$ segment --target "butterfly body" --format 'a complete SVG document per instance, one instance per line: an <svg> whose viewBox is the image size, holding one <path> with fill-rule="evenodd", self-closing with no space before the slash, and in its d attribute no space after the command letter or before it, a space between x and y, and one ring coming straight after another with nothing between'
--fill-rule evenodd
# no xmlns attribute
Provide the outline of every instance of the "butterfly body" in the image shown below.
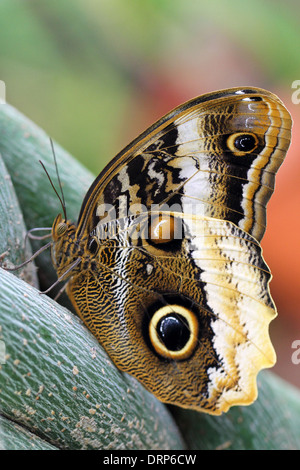
<svg viewBox="0 0 300 470"><path fill-rule="evenodd" d="M263 259L259 242L264 233L266 221L265 207L274 189L274 178L289 145L291 123L289 115L278 98L268 92L255 88L247 89L238 88L213 93L194 99L172 111L142 134L119 154L97 178L84 199L77 226L57 216L52 229L53 244L52 258L58 274L68 276L67 292L79 315L95 335L119 369L133 375L162 401L218 415L233 405L251 403L256 397L256 377L259 370L274 365L275 354L268 335L268 327L276 312L268 287L271 275Z"/></svg>

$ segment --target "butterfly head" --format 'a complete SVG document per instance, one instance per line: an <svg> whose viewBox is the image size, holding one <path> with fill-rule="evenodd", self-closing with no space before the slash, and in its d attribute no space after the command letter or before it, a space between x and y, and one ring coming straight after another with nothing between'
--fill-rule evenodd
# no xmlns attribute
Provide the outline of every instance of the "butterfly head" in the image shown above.
<svg viewBox="0 0 300 470"><path fill-rule="evenodd" d="M64 219L60 213L55 219L53 224L51 233L53 242L51 246L51 252L52 262L59 276L65 272L66 270L74 260L74 249L73 251L76 229L75 225L69 221ZM78 259L78 252L77 257Z"/></svg>

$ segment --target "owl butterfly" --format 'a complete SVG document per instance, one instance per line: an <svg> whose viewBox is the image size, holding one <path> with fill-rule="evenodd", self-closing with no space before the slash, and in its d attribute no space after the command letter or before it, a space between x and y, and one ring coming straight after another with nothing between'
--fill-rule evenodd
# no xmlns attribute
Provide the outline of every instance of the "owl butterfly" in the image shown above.
<svg viewBox="0 0 300 470"><path fill-rule="evenodd" d="M78 314L100 342L118 368L134 376L161 401L217 415L228 410L233 405L248 405L257 397L256 377L260 370L274 365L276 358L268 333L269 323L277 315L269 290L270 272L263 258L260 243L266 224L266 205L273 191L275 175L284 158L290 142L291 118L281 101L270 92L256 88L233 88L200 96L174 109L144 132L115 157L95 180L85 197L76 226L59 214L52 227L52 260L60 279L67 279L67 292Z"/></svg>

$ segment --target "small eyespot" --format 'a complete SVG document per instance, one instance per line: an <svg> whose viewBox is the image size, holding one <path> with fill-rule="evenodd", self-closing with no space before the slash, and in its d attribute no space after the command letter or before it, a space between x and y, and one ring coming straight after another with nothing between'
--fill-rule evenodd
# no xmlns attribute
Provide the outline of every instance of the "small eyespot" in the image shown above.
<svg viewBox="0 0 300 470"><path fill-rule="evenodd" d="M156 311L151 319L149 326L149 337L154 350L161 356L168 359L179 360L187 359L194 352L198 339L198 319L194 312L180 305L168 305L160 308Z"/></svg>
<svg viewBox="0 0 300 470"><path fill-rule="evenodd" d="M229 150L238 156L242 156L252 152L257 148L258 144L258 139L256 135L252 133L245 133L241 132L239 133L235 133L231 135L227 138L227 146Z"/></svg>
<svg viewBox="0 0 300 470"><path fill-rule="evenodd" d="M182 220L178 218L175 218L171 213L163 213L153 215L153 213L149 219L148 238L150 244L157 245L162 245L169 244L174 241L179 241L183 239L182 230Z"/></svg>
<svg viewBox="0 0 300 470"><path fill-rule="evenodd" d="M60 237L61 236L66 232L67 228L67 224L64 222L60 222L56 227L56 233L57 237Z"/></svg>
<svg viewBox="0 0 300 470"><path fill-rule="evenodd" d="M88 244L88 248L91 254L96 254L96 253L98 250L99 245L98 241L94 238L92 238L89 242Z"/></svg>

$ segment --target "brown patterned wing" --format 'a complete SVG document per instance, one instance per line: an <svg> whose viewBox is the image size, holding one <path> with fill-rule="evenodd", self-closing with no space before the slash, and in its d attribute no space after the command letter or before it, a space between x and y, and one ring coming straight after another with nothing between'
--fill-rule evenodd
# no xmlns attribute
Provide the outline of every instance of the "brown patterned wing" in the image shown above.
<svg viewBox="0 0 300 470"><path fill-rule="evenodd" d="M200 214L210 217L231 221L260 241L264 233L266 224L266 205L274 190L275 175L284 158L290 143L291 131L291 117L281 101L272 93L256 88L235 88L205 95L192 100L175 109L151 127L122 151L98 177L84 200L78 222L78 229L81 234L91 232L100 221L122 217L139 210L150 210L152 205L171 208L184 213ZM106 207L112 207L111 214L107 217Z"/></svg>
<svg viewBox="0 0 300 470"><path fill-rule="evenodd" d="M162 401L218 415L233 405L249 404L257 397L256 376L260 369L274 365L275 355L268 333L268 327L276 312L269 290L270 272L263 259L259 242L265 230L266 220L266 205L274 189L275 175L284 158L290 142L291 118L281 101L271 93L257 88L235 88L202 96L179 106L152 126L115 157L95 181L83 201L77 227L58 216L53 225L52 259L58 274L69 276L67 292L79 315L99 340L117 366L137 378Z"/></svg>
<svg viewBox="0 0 300 470"><path fill-rule="evenodd" d="M146 237L149 230L148 215L141 216L139 236L135 236L136 224L127 219L127 226L117 227L115 235L101 245L98 260L98 269L75 274L68 284L68 293L80 316L102 344L115 364L122 370L134 376L161 401L218 415L228 410L232 405L246 405L252 403L257 395L256 375L261 369L273 366L276 358L268 333L269 322L277 315L267 286L271 276L261 254L261 250L255 239L230 222L200 217L186 217L173 212L172 216L182 223L183 237L159 243Z"/></svg>

